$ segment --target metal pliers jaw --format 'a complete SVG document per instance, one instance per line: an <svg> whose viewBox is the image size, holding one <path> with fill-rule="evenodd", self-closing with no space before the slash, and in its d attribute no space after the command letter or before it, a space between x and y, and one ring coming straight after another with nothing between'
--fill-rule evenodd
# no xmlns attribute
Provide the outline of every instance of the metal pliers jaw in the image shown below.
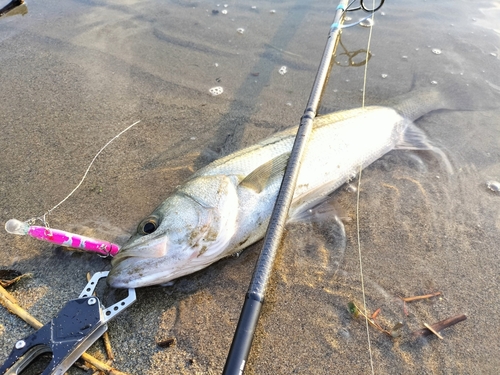
<svg viewBox="0 0 500 375"><path fill-rule="evenodd" d="M52 359L41 375L63 375L71 366L107 329L107 322L130 305L136 300L135 289L128 289L128 296L124 299L107 308L102 305L97 297L92 295L99 280L106 277L109 272L95 273L78 298L70 301L63 307L55 318L31 335L17 342L9 357L0 369L0 375L10 375L19 374L26 368L40 355L48 352L52 352Z"/></svg>

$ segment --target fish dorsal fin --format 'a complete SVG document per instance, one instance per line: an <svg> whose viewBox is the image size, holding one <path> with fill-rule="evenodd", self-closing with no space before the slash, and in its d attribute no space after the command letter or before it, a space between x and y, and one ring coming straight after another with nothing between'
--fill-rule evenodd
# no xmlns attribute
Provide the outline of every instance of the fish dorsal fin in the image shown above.
<svg viewBox="0 0 500 375"><path fill-rule="evenodd" d="M276 157L265 163L254 170L249 174L240 182L240 186L243 186L253 190L259 193L263 190L270 179L275 176L282 173L285 169L289 158L290 153L288 152Z"/></svg>

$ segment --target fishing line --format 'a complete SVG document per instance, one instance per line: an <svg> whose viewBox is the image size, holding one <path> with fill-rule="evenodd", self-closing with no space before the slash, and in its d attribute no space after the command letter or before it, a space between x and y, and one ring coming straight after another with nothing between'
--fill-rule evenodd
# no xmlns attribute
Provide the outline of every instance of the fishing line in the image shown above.
<svg viewBox="0 0 500 375"><path fill-rule="evenodd" d="M358 254L359 258L360 272L360 276L362 293L363 305L365 320L367 336L369 356L370 358L371 373L375 374L374 370L373 355L371 348L371 344L367 311L366 302L366 296L365 292L363 271L362 264L362 255L360 233L359 207L360 199L360 191L362 171L362 165L360 165L359 172L357 194L356 213L357 235ZM372 7L371 20L367 45L367 49L366 61L364 69L364 73L362 97L362 108L365 108L366 87L367 77L367 72L372 33L374 21L374 12L382 6L384 1L381 1L380 5L375 10L375 0L373 0ZM360 3L363 10L366 10L362 0Z"/></svg>
<svg viewBox="0 0 500 375"><path fill-rule="evenodd" d="M363 91L362 94L362 107L364 110L365 106L366 88L368 62L370 57L370 53L369 51L371 43L372 34L374 19L374 11L371 16L372 21L369 28L369 34L368 38L367 47L366 61L364 69ZM378 10L383 3L383 0L380 6L377 8ZM375 0L373 0L373 7L375 3Z"/></svg>
<svg viewBox="0 0 500 375"><path fill-rule="evenodd" d="M104 149L120 136L134 126L142 121L140 119L134 123L123 130L109 141L99 150L90 163L84 174L82 178L75 188L61 201L42 215L41 217L35 217L27 221L27 223L31 224L39 220L47 227L49 227L48 221L47 221L46 217L54 211L58 207L67 200L70 196L74 194L77 189L81 186L94 162Z"/></svg>
<svg viewBox="0 0 500 375"><path fill-rule="evenodd" d="M368 318L366 304L364 281L362 263L362 255L361 248L360 231L359 208L360 196L361 174L362 170L362 166L360 166L358 181L357 195L356 214L357 236L358 253L359 257L360 273L361 284L363 304L364 314L366 326L369 353L371 370L372 374L374 374L374 370L373 357L371 347Z"/></svg>

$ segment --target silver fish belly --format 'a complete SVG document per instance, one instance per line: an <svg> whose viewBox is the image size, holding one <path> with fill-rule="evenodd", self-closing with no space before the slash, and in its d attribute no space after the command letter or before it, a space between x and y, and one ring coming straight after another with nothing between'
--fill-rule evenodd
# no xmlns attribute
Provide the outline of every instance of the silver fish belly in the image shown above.
<svg viewBox="0 0 500 375"><path fill-rule="evenodd" d="M137 231L123 247L113 260L108 282L113 287L126 288L162 284L199 270L256 242L264 236L293 143L297 128L291 128L249 147L217 160L198 171L140 223ZM405 148L412 136L422 139L423 133L408 119L392 108L384 107L369 107L334 113L316 118L313 130L304 155L290 212L291 217L321 202L329 194L348 181L351 176L396 147Z"/></svg>

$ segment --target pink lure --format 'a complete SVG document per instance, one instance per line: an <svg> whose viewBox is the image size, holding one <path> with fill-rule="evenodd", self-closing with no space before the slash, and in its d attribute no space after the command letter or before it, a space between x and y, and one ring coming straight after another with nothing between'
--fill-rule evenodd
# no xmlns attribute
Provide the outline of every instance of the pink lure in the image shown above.
<svg viewBox="0 0 500 375"><path fill-rule="evenodd" d="M22 235L28 235L34 238L63 246L75 248L97 253L106 256L114 256L119 252L120 248L118 245L105 241L91 238L68 232L39 226L29 226L26 222L21 222L15 219L10 219L5 225L5 229L10 233Z"/></svg>

